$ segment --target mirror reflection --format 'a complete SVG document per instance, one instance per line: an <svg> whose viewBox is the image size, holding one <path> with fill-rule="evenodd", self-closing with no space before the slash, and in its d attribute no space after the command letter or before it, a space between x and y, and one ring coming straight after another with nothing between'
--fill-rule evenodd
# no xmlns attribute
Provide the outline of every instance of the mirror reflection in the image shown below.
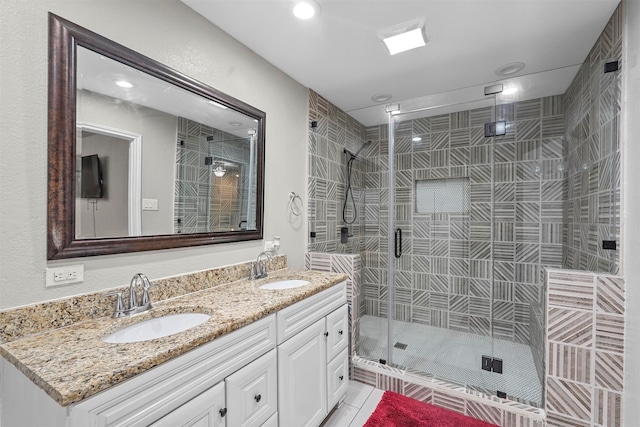
<svg viewBox="0 0 640 427"><path fill-rule="evenodd" d="M264 159L266 115L263 111L128 48L51 13L49 17L48 130L48 149L47 256L48 260L188 247L263 239Z"/></svg>
<svg viewBox="0 0 640 427"><path fill-rule="evenodd" d="M76 194L75 237L79 239L256 230L257 152L257 120L218 102L205 98L78 45L77 49L76 108Z"/></svg>

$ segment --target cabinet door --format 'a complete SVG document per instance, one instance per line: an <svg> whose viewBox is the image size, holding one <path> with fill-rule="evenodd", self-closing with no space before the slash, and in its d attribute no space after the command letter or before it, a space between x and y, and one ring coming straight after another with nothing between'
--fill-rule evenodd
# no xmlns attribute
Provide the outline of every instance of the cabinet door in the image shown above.
<svg viewBox="0 0 640 427"><path fill-rule="evenodd" d="M277 411L277 357L276 350L274 349L226 378L226 397L228 412L227 416L229 426L238 427L256 427L261 425L269 419Z"/></svg>
<svg viewBox="0 0 640 427"><path fill-rule="evenodd" d="M322 318L278 347L278 373L279 425L285 427L318 426L327 414L326 381L326 356L325 319Z"/></svg>
<svg viewBox="0 0 640 427"><path fill-rule="evenodd" d="M344 348L341 353L328 364L327 369L327 390L328 408L331 409L342 399L346 396L349 384L349 366L348 349Z"/></svg>
<svg viewBox="0 0 640 427"><path fill-rule="evenodd" d="M278 427L278 414L277 412L269 418L261 427Z"/></svg>
<svg viewBox="0 0 640 427"><path fill-rule="evenodd" d="M349 334L348 331L348 307L346 304L326 316L327 328L327 360L330 361L336 357L343 349L347 347Z"/></svg>
<svg viewBox="0 0 640 427"><path fill-rule="evenodd" d="M226 411L225 404L225 386L223 382L207 390L176 409L151 425L153 427L222 427L226 426L226 422L225 415Z"/></svg>

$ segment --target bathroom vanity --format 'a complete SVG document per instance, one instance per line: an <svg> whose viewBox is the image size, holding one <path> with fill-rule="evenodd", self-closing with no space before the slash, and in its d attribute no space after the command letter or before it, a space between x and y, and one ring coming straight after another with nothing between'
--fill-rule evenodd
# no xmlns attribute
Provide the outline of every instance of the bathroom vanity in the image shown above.
<svg viewBox="0 0 640 427"><path fill-rule="evenodd" d="M265 279L231 283L158 303L147 315L122 319L100 318L25 337L2 345L2 425L11 426L162 426L318 426L337 403L344 399L348 386L348 312L345 276L340 274L283 270ZM212 315L209 320L184 332L148 341L114 344L104 342L103 338L113 331L154 316L179 312L202 312ZM267 290L259 288L265 283L294 276L310 283L293 289Z"/></svg>

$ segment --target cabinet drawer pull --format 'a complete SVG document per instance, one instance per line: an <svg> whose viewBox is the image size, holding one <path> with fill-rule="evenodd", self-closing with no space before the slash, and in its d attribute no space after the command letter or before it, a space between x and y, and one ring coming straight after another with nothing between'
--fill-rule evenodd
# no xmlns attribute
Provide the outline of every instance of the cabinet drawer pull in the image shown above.
<svg viewBox="0 0 640 427"><path fill-rule="evenodd" d="M342 381L344 377L342 374L340 377L339 375L339 379Z"/></svg>
<svg viewBox="0 0 640 427"><path fill-rule="evenodd" d="M324 335L326 337L330 336L329 335L329 332L325 332Z"/></svg>
<svg viewBox="0 0 640 427"><path fill-rule="evenodd" d="M253 398L257 401L255 402L260 402L261 398L261 395L259 394L257 395Z"/></svg>
<svg viewBox="0 0 640 427"><path fill-rule="evenodd" d="M341 335L343 335L343 330L340 330L338 333Z"/></svg>
<svg viewBox="0 0 640 427"><path fill-rule="evenodd" d="M225 417L225 416L227 412L227 408L221 408L219 412L221 417Z"/></svg>

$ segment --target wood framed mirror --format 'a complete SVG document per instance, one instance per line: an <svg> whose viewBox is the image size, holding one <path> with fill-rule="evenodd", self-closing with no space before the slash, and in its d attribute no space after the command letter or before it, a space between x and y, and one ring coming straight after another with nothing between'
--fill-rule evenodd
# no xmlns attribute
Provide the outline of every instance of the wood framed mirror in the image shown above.
<svg viewBox="0 0 640 427"><path fill-rule="evenodd" d="M169 67L51 13L49 19L48 134L48 239L47 256L49 260L185 247L263 239L264 159L266 114L261 111Z"/></svg>

